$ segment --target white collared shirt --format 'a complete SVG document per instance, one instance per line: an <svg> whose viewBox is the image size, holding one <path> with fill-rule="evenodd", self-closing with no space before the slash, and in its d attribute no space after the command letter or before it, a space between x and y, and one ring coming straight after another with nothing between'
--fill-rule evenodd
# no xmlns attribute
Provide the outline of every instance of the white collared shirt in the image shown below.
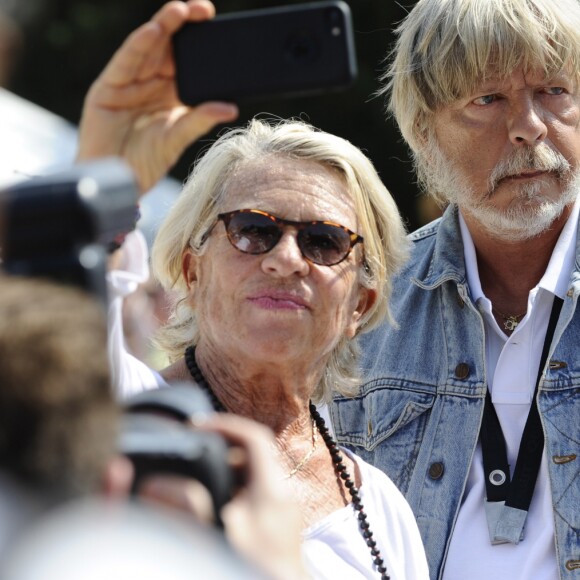
<svg viewBox="0 0 580 580"><path fill-rule="evenodd" d="M466 224L460 213L460 226L463 239L467 278L472 297L483 315L486 333L486 368L488 385L506 441L508 460L513 474L521 438L534 392L540 359L554 296L564 297L574 263L580 201L579 197L559 237L544 275L536 287L529 292L527 313L509 337L499 327L492 313L492 304L482 291L474 244ZM552 503L545 455L543 456L538 479L526 523L524 540L517 545L507 544L492 546L489 540L484 504L485 494L485 483L480 445L478 444L471 467L462 503L451 541L443 576L444 580L483 580L491 577L497 580L527 580L534 578L545 580L558 580L557 560L555 552Z"/></svg>

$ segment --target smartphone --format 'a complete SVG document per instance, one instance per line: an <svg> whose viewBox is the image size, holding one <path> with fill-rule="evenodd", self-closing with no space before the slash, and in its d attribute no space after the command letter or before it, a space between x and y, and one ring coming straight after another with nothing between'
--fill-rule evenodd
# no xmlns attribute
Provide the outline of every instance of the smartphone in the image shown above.
<svg viewBox="0 0 580 580"><path fill-rule="evenodd" d="M354 82L357 70L351 14L347 4L338 0L293 5L225 14L208 21L186 24L172 37L176 69L176 79L179 98L184 104L195 105L208 100L216 100L236 102L313 94L346 88Z"/></svg>

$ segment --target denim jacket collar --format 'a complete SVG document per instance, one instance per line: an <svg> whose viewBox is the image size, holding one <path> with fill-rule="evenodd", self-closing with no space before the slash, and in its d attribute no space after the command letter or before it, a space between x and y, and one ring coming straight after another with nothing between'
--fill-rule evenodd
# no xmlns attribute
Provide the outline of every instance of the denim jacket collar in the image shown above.
<svg viewBox="0 0 580 580"><path fill-rule="evenodd" d="M454 281L459 285L467 285L467 280L462 240L459 223L458 206L450 205L445 211L443 217L427 225L410 235L411 240L416 241L434 235L435 239L433 251L425 254L423 262L415 271L422 274L411 277L413 283L426 290L431 290L436 288L447 281Z"/></svg>

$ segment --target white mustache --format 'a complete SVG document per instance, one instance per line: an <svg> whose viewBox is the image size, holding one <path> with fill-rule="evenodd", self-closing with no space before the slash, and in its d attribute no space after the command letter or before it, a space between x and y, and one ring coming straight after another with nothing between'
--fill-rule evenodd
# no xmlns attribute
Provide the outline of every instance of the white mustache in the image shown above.
<svg viewBox="0 0 580 580"><path fill-rule="evenodd" d="M500 180L514 175L518 175L524 172L540 171L549 172L556 172L561 176L570 171L571 167L570 164L563 155L558 152L553 150L545 144L541 144L534 147L527 147L515 150L505 159L500 161L492 171L489 180L490 191L496 188Z"/></svg>

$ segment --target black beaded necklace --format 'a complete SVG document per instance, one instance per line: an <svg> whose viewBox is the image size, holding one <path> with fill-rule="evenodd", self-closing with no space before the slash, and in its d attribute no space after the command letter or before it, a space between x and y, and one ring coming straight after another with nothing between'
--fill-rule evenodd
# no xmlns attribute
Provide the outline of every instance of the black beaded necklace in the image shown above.
<svg viewBox="0 0 580 580"><path fill-rule="evenodd" d="M359 526L363 537L370 550L374 565L381 576L381 580L390 580L387 570L368 522L368 517L361 502L358 489L355 485L344 463L342 453L338 445L331 435L322 417L314 404L310 402L309 410L316 426L330 453L336 475L342 480L351 497L354 509L358 514ZM185 350L185 361L190 374L194 380L208 395L215 410L219 412L227 412L226 408L216 396L203 375L197 364L195 357L195 348L191 346Z"/></svg>

